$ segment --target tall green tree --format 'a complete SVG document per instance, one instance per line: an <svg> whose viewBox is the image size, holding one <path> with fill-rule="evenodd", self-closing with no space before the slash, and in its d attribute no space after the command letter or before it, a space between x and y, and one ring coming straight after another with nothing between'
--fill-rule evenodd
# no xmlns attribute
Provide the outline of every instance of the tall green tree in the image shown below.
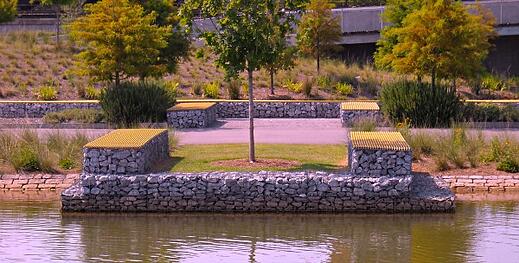
<svg viewBox="0 0 519 263"><path fill-rule="evenodd" d="M337 42L342 38L342 31L338 17L334 17L331 9L335 6L327 0L311 0L306 6L306 13L304 13L298 26L297 39L297 44L301 52L304 54L313 56L316 60L317 71L318 75L320 71L320 60L323 55L330 50L339 48Z"/></svg>
<svg viewBox="0 0 519 263"><path fill-rule="evenodd" d="M125 0L103 0L85 7L86 15L79 18L70 24L70 38L81 47L82 51L77 55L78 61L78 74L89 76L95 80L114 82L117 87L124 78L148 76L157 77L161 76L167 72L167 65L157 64L161 50L167 46L167 40L171 34L172 26L159 26L155 24L156 14L152 12L146 15L141 5Z"/></svg>
<svg viewBox="0 0 519 263"><path fill-rule="evenodd" d="M154 12L157 14L155 24L159 26L172 26L172 31L167 40L167 46L160 50L160 55L156 65L164 65L169 73L175 72L180 60L188 55L190 41L186 32L182 27L180 23L180 18L178 15L178 9L172 0L135 0L143 6L146 14Z"/></svg>
<svg viewBox="0 0 519 263"><path fill-rule="evenodd" d="M459 77L472 78L484 69L482 63L488 54L491 45L490 40L495 34L493 25L494 20L490 13L478 7L474 8L475 14L471 14L468 7L459 1L445 0L426 0L421 8L409 14L403 19L401 27L392 28L394 34L398 37L398 41L389 53L382 57L391 69L399 73L416 75L420 78L424 76L430 76L434 87L438 78L454 80Z"/></svg>
<svg viewBox="0 0 519 263"><path fill-rule="evenodd" d="M281 29L283 33L289 31L292 13L285 13L279 6L277 0L224 0L220 1L202 0L186 0L180 9L184 23L190 23L196 13L209 20L215 27L216 31L202 33L201 36L217 55L216 63L225 70L227 77L236 77L240 72L247 71L249 106L249 162L255 162L254 133L254 126L253 77L254 71L265 68L269 62L272 54L271 45L271 38L275 36L276 30ZM284 1L285 8L290 8L294 3L290 1ZM269 17L269 14L277 14L282 12L283 14Z"/></svg>
<svg viewBox="0 0 519 263"><path fill-rule="evenodd" d="M17 14L17 6L18 0L0 0L0 23L8 22L13 20L16 18Z"/></svg>

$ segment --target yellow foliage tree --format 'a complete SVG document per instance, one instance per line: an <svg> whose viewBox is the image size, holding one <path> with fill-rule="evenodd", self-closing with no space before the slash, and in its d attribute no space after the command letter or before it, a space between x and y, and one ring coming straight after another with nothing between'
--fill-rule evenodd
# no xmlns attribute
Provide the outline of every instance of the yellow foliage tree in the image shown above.
<svg viewBox="0 0 519 263"><path fill-rule="evenodd" d="M341 39L342 33L340 23L338 19L334 17L331 10L335 6L327 0L311 0L306 7L306 12L302 17L298 27L297 38L297 43L298 47L302 53L313 56L316 60L317 64L317 69L318 75L320 70L320 59L324 53L334 48L338 47L337 42Z"/></svg>
<svg viewBox="0 0 519 263"><path fill-rule="evenodd" d="M425 0L423 6L416 11L409 14L403 19L401 27L392 27L389 34L397 36L398 40L390 52L376 58L379 64L385 64L395 71L400 73L416 75L420 78L427 75L431 77L433 87L437 78L444 79L455 79L459 77L471 78L484 70L482 63L488 54L491 45L490 41L495 34L493 26L494 20L491 14L478 6L468 7L459 1L445 0ZM469 8L474 8L475 14L469 13Z"/></svg>
<svg viewBox="0 0 519 263"><path fill-rule="evenodd" d="M167 39L170 35L172 30L171 26L159 26L154 23L156 16L155 11L146 15L142 6L127 0L103 0L94 4L85 6L86 15L71 23L70 28L71 39L83 49L77 56L78 60L77 64L79 74L88 76L96 80L114 82L118 87L121 80L130 77L146 77L151 76L156 77L161 76L168 71L167 65L156 63L159 58L160 50L167 46Z"/></svg>
<svg viewBox="0 0 519 263"><path fill-rule="evenodd" d="M0 0L0 23L7 22L11 21L15 19L17 14L17 6L18 0Z"/></svg>

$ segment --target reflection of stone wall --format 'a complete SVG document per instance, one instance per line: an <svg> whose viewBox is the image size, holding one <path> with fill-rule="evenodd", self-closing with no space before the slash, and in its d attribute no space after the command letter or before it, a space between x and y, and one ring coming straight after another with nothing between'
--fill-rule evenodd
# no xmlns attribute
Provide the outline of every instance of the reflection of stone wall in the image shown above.
<svg viewBox="0 0 519 263"><path fill-rule="evenodd" d="M454 197L452 193L436 196L434 200L416 199L410 194L413 175L393 177L358 177L350 175L337 175L318 172L312 173L296 172L292 173L280 172L239 173L234 172L183 174L156 174L131 176L97 175L83 174L80 182L62 193L62 208L68 211L306 211L358 211L381 212L430 211L448 211L454 208Z"/></svg>
<svg viewBox="0 0 519 263"><path fill-rule="evenodd" d="M205 109L178 110L168 111L167 118L168 126L175 128L202 128L211 126L216 120L217 113L217 109L216 105Z"/></svg>
<svg viewBox="0 0 519 263"><path fill-rule="evenodd" d="M100 109L100 105L94 101L85 101L83 102L4 102L0 103L0 117L5 118L39 118L43 117L46 113L50 112L54 112L61 111L67 109L79 108L80 109Z"/></svg>
<svg viewBox="0 0 519 263"><path fill-rule="evenodd" d="M153 138L142 147L135 149L114 149L92 148L84 148L84 158L83 171L89 173L112 174L127 174L146 173L151 167L151 165L168 157L169 153L168 144L168 136L167 131L165 131Z"/></svg>

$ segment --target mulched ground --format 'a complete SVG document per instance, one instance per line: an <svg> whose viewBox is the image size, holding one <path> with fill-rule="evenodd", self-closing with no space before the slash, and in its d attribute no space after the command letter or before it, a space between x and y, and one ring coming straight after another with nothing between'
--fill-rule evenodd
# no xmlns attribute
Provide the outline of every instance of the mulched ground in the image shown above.
<svg viewBox="0 0 519 263"><path fill-rule="evenodd" d="M283 169L288 169L300 167L301 163L297 161L286 160L280 159L257 159L255 163L250 163L248 159L238 159L234 160L229 160L217 161L210 164L217 166L233 167L250 168L266 168L273 167Z"/></svg>

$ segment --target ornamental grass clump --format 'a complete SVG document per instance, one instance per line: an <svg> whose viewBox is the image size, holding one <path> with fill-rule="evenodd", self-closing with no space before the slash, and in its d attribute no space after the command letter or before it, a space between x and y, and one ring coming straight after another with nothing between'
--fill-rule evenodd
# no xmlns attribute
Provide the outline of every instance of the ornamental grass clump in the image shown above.
<svg viewBox="0 0 519 263"><path fill-rule="evenodd" d="M167 91L164 85L158 82L126 82L116 86L111 86L101 92L100 104L108 121L122 127L131 127L144 122L161 122L165 120L167 110L175 104L175 99L171 93Z"/></svg>
<svg viewBox="0 0 519 263"><path fill-rule="evenodd" d="M456 89L451 87L436 86L426 83L421 83L404 80L385 85L381 92L380 103L381 101L381 109L389 119L395 123L399 123L408 118L414 127L426 127L430 128L443 127L448 127L458 116L461 110L462 103L456 93Z"/></svg>
<svg viewBox="0 0 519 263"><path fill-rule="evenodd" d="M52 86L43 86L39 88L38 88L36 92L36 97L40 100L48 101L49 100L56 100L58 92L56 88Z"/></svg>
<svg viewBox="0 0 519 263"><path fill-rule="evenodd" d="M489 150L483 158L484 161L489 162L497 162L497 170L513 173L519 172L519 142L510 138L506 137L501 139L497 137L494 137L490 144Z"/></svg>
<svg viewBox="0 0 519 263"><path fill-rule="evenodd" d="M217 99L219 98L220 86L221 86L219 81L214 81L204 85L203 90L204 95L206 98Z"/></svg>
<svg viewBox="0 0 519 263"><path fill-rule="evenodd" d="M53 173L62 170L77 170L81 168L83 152L82 148L89 140L86 136L79 134L68 136L58 133L52 133L45 136L39 136L35 131L25 130L20 135L6 132L0 133L0 161L11 167L18 172L40 172Z"/></svg>

